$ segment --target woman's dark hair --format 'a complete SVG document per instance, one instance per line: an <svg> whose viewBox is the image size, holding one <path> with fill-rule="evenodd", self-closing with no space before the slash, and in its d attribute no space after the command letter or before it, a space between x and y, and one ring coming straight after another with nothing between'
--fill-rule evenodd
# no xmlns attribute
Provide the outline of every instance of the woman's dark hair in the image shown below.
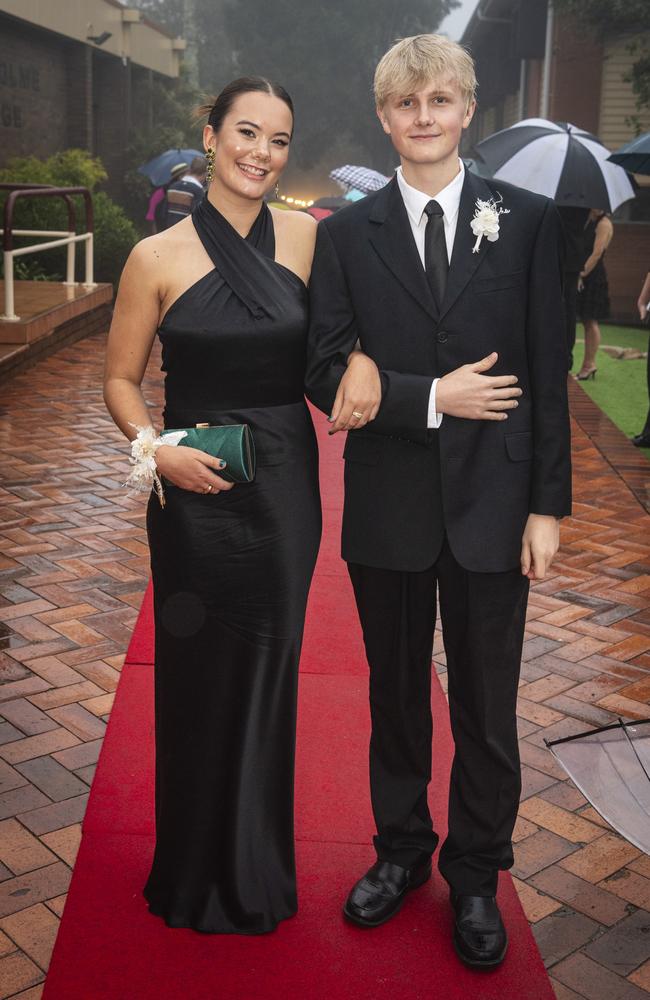
<svg viewBox="0 0 650 1000"><path fill-rule="evenodd" d="M257 92L265 93L278 98L286 104L295 119L295 114L292 99L283 87L262 77L256 76L245 76L232 81L221 91L219 95L200 106L197 110L196 117L199 118L207 115L208 119L207 124L211 125L216 133L220 130L224 119L231 109L237 97L246 93Z"/></svg>

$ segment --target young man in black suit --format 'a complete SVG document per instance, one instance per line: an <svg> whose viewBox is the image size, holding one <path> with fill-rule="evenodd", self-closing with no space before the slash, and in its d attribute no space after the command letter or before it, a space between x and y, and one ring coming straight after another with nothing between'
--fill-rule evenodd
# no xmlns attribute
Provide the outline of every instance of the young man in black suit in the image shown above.
<svg viewBox="0 0 650 1000"><path fill-rule="evenodd" d="M449 804L449 834L440 852L439 867L450 888L455 917L454 944L464 962L479 967L499 964L508 941L496 902L498 871L513 865L511 838L520 792L516 700L529 580L543 578L559 545L559 518L570 513L570 458L565 330L561 286L560 229L556 211L549 199L469 174L458 155L459 141L475 110L473 61L461 47L438 35L402 39L381 60L374 80L378 115L402 161L395 178L382 190L320 223L311 281L311 318L307 395L330 416L333 432L347 429L342 557L348 562L369 661L372 726L370 769L377 861L353 888L343 909L349 921L374 928L395 915L409 892L428 880L437 841L426 801L432 763L430 682L437 585L448 670L450 714L455 745Z"/></svg>

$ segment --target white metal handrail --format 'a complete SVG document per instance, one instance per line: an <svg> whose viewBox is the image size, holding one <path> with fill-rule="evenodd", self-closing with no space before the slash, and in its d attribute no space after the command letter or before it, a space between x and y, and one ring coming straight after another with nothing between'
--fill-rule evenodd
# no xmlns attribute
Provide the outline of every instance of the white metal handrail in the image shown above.
<svg viewBox="0 0 650 1000"><path fill-rule="evenodd" d="M41 187L32 189L22 185L15 185L16 189L10 196L11 205L5 206L5 228L0 229L4 244L3 256L4 266L4 312L0 317L0 321L17 322L20 318L15 312L14 285L14 258L29 254L65 246L67 250L65 286L73 287L78 284L75 279L76 256L75 245L81 242L85 243L85 279L82 284L86 288L95 288L93 260L94 241L91 196L87 188L70 188L66 189ZM16 197L20 195L41 197L62 195L68 204L68 226L74 226L74 211L68 194L83 194L86 202L86 215L88 231L78 235L72 228L65 230L40 230L14 229L11 224L11 216ZM41 237L46 236L57 238L19 248L13 248L13 236Z"/></svg>

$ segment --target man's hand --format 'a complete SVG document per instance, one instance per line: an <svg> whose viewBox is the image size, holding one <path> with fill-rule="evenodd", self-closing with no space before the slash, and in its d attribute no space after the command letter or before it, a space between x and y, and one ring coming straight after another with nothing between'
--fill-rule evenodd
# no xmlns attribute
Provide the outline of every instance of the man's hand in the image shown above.
<svg viewBox="0 0 650 1000"><path fill-rule="evenodd" d="M465 365L442 377L436 387L436 408L437 412L467 419L494 420L506 420L508 415L506 411L518 406L517 397L522 396L522 389L515 387L518 380L515 375L493 377L485 375L498 359L498 353L494 352L487 357L476 363Z"/></svg>
<svg viewBox="0 0 650 1000"><path fill-rule="evenodd" d="M543 580L558 550L560 539L559 522L554 516L529 514L522 540L521 559L521 572L531 580Z"/></svg>
<svg viewBox="0 0 650 1000"><path fill-rule="evenodd" d="M334 434L339 431L347 431L361 428L376 417L381 401L382 391L378 368L374 361L360 351L355 350L349 356L347 369L340 382L329 420L331 427L329 433Z"/></svg>

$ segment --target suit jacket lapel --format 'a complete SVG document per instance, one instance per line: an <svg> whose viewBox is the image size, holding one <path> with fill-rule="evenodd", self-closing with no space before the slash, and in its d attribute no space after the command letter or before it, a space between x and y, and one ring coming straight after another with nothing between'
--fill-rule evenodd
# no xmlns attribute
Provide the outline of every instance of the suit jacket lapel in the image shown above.
<svg viewBox="0 0 650 1000"><path fill-rule="evenodd" d="M467 170L461 194L459 211L450 267L440 316L441 320L447 314L463 291L488 252L491 244L484 239L477 254L472 251L476 238L471 229L470 224L473 217L477 199L488 200L493 197L493 193L483 179Z"/></svg>
<svg viewBox="0 0 650 1000"><path fill-rule="evenodd" d="M395 178L379 193L369 217L371 224L370 241L381 258L397 279L419 304L434 320L438 321L438 310L422 265L396 178Z"/></svg>

